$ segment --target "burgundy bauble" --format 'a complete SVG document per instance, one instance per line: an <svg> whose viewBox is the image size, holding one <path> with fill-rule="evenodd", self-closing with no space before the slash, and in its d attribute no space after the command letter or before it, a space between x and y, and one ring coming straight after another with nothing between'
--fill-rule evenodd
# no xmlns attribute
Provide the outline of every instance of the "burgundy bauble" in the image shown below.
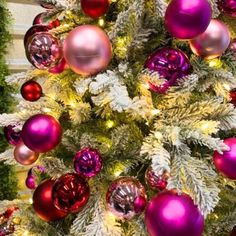
<svg viewBox="0 0 236 236"><path fill-rule="evenodd" d="M60 123L53 117L49 115L43 114L38 114L29 118L25 123L22 129L22 139L26 146L33 150L33 151L41 153L49 151L53 149L60 143L61 139L62 131Z"/></svg>
<svg viewBox="0 0 236 236"><path fill-rule="evenodd" d="M57 19L50 21L49 23L44 20L45 17L46 19L47 12L42 12L44 13L40 13L34 18L33 23L33 25L45 25L50 29L56 28L56 27L60 26L60 21Z"/></svg>
<svg viewBox="0 0 236 236"><path fill-rule="evenodd" d="M236 17L236 0L218 0L218 3L219 9L228 15L234 17Z"/></svg>
<svg viewBox="0 0 236 236"><path fill-rule="evenodd" d="M169 4L166 11L165 16L165 24L167 29L171 34L173 36L179 39L191 39L199 35L204 32L207 28L210 22L212 16L212 12L210 4L207 0L188 0L190 1L182 0L172 0Z"/></svg>
<svg viewBox="0 0 236 236"><path fill-rule="evenodd" d="M214 164L217 170L224 176L230 179L235 180L236 180L236 138L227 138L229 139L225 139L224 142L230 149L229 151L224 151L223 154L221 154L216 151L214 153L213 158Z"/></svg>
<svg viewBox="0 0 236 236"><path fill-rule="evenodd" d="M230 236L236 236L236 225L232 230Z"/></svg>
<svg viewBox="0 0 236 236"><path fill-rule="evenodd" d="M204 219L198 208L193 201L188 195L184 193L180 195L173 191L165 191L158 194L150 200L147 206L145 214L145 224L150 236L201 236L203 232L204 228Z"/></svg>
<svg viewBox="0 0 236 236"><path fill-rule="evenodd" d="M64 218L67 214L64 212L59 210L54 206L52 196L52 189L55 182L55 180L54 180L49 179L44 181L38 186L34 192L33 197L33 207L36 213L42 220L47 221L53 221L58 220Z"/></svg>
<svg viewBox="0 0 236 236"><path fill-rule="evenodd" d="M231 92L230 90L230 95L231 101L230 101L234 106L236 109L236 90L232 90Z"/></svg>
<svg viewBox="0 0 236 236"><path fill-rule="evenodd" d="M75 173L70 173L63 175L55 182L52 193L53 201L55 206L62 211L70 213L75 213L79 211L85 206L88 201L90 195L90 191L89 186L86 180L81 176Z"/></svg>
<svg viewBox="0 0 236 236"><path fill-rule="evenodd" d="M4 127L4 132L5 138L6 138L8 143L14 146L15 146L21 142L21 131L15 131L14 128L15 126L10 125L6 127Z"/></svg>
<svg viewBox="0 0 236 236"><path fill-rule="evenodd" d="M181 78L190 74L191 70L191 66L188 58L181 50L177 49L167 48L162 48L164 49L160 49L155 52L150 56L148 58L145 63L145 67L152 71L158 72L160 76L160 79L163 79L163 83L160 85L158 85L150 81L149 80L149 85L151 90L157 93L165 93L168 89L171 86L175 85L176 81Z"/></svg>
<svg viewBox="0 0 236 236"><path fill-rule="evenodd" d="M102 158L99 152L95 149L93 149L89 147L85 148L84 148L76 153L76 157L75 155L73 162L74 162L74 168L77 173L89 178L92 177L96 176L99 172L100 173L102 166Z"/></svg>
<svg viewBox="0 0 236 236"><path fill-rule="evenodd" d="M147 199L145 190L143 186L136 178L130 177L122 177L112 182L107 192L106 197L107 205L110 211L116 216L121 219L131 219L140 214L141 214L144 209L145 208Z"/></svg>
<svg viewBox="0 0 236 236"><path fill-rule="evenodd" d="M62 58L62 60L56 65L48 70L50 73L54 74L58 74L63 72L67 67L67 66L66 62L64 58Z"/></svg>
<svg viewBox="0 0 236 236"><path fill-rule="evenodd" d="M109 0L81 0L81 7L84 13L89 16L96 19L97 18L103 15L107 12L109 5Z"/></svg>
<svg viewBox="0 0 236 236"><path fill-rule="evenodd" d="M37 15L36 16L33 21L33 25L40 25L44 24L43 17L45 13L43 12L44 13L40 13Z"/></svg>
<svg viewBox="0 0 236 236"><path fill-rule="evenodd" d="M36 101L42 96L42 88L40 84L35 81L31 80L24 83L21 88L21 94L24 99L31 102Z"/></svg>

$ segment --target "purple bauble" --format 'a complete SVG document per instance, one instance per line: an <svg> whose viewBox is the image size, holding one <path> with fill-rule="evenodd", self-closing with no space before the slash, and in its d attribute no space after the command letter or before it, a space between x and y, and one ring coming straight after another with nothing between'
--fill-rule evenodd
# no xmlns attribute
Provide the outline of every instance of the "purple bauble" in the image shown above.
<svg viewBox="0 0 236 236"><path fill-rule="evenodd" d="M168 31L175 37L179 39L191 39L195 37L204 32L207 28L210 22L212 16L212 12L210 4L207 0L172 0L168 6L165 15L165 24Z"/></svg>
<svg viewBox="0 0 236 236"><path fill-rule="evenodd" d="M30 189L36 189L37 185L36 182L36 178L32 175L28 175L25 182L26 187Z"/></svg>
<svg viewBox="0 0 236 236"><path fill-rule="evenodd" d="M166 191L157 195L151 199L147 206L145 214L145 223L150 236L201 236L203 232L204 228L204 219L198 208L194 203L192 199L186 194L179 195L174 191Z"/></svg>
<svg viewBox="0 0 236 236"><path fill-rule="evenodd" d="M155 52L150 56L149 57L145 63L145 67L152 71L158 72L161 78L165 79L161 85L157 85L149 81L149 85L151 90L158 93L165 93L168 89L169 87L174 85L175 84L177 79L181 78L190 74L191 68L191 66L188 58L181 50L169 48L163 48L165 49L160 49Z"/></svg>
<svg viewBox="0 0 236 236"><path fill-rule="evenodd" d="M95 149L94 149L87 147L77 152L75 157L74 158L74 168L76 172L84 176L89 178L95 176L99 173L100 173L102 166L102 159L100 153Z"/></svg>
<svg viewBox="0 0 236 236"><path fill-rule="evenodd" d="M234 17L236 17L236 0L218 0L218 3L219 9L228 15Z"/></svg>
<svg viewBox="0 0 236 236"><path fill-rule="evenodd" d="M36 152L43 153L49 151L53 149L60 143L61 139L62 131L60 123L53 117L49 115L41 114L37 114L28 119L25 123L22 130L22 139L26 146L32 150Z"/></svg>
<svg viewBox="0 0 236 236"><path fill-rule="evenodd" d="M228 179L236 180L236 138L227 138L229 139L225 139L224 142L230 149L229 151L224 151L223 154L220 154L216 151L214 152L213 159L215 166L220 173L226 177L230 178Z"/></svg>
<svg viewBox="0 0 236 236"><path fill-rule="evenodd" d="M14 128L15 126L10 125L6 127L4 127L4 134L6 138L8 143L15 146L19 144L21 141L21 131L15 131Z"/></svg>

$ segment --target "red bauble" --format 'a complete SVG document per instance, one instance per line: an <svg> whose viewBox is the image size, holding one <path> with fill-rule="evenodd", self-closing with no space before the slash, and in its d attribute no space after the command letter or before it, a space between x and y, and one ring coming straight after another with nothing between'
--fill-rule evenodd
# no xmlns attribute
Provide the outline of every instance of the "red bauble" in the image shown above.
<svg viewBox="0 0 236 236"><path fill-rule="evenodd" d="M103 15L107 12L109 5L109 0L81 0L81 7L84 13L92 18L96 18L95 19Z"/></svg>
<svg viewBox="0 0 236 236"><path fill-rule="evenodd" d="M235 108L236 106L236 90L234 90L230 92L230 96L231 100L230 102L234 105Z"/></svg>
<svg viewBox="0 0 236 236"><path fill-rule="evenodd" d="M62 59L56 66L49 69L48 71L53 74L59 74L63 72L67 67L67 66L66 62L64 58L62 58Z"/></svg>
<svg viewBox="0 0 236 236"><path fill-rule="evenodd" d="M231 232L230 236L236 236L236 225Z"/></svg>
<svg viewBox="0 0 236 236"><path fill-rule="evenodd" d="M53 201L55 206L62 211L69 213L75 213L79 211L88 201L90 195L90 191L89 186L86 180L81 176L77 174L73 173L67 173L69 174L62 175L55 183L52 191L52 195Z"/></svg>
<svg viewBox="0 0 236 236"><path fill-rule="evenodd" d="M33 197L33 207L35 211L40 218L45 221L53 221L58 220L66 216L67 215L65 212L61 211L54 206L52 198L52 188L55 182L55 180L48 179L43 182L38 186L34 192Z"/></svg>
<svg viewBox="0 0 236 236"><path fill-rule="evenodd" d="M60 21L57 19L54 20L50 22L49 23L45 22L44 18L46 18L47 14L47 12L44 12L40 13L35 17L33 21L33 25L45 25L50 29L56 28L56 27L60 26Z"/></svg>
<svg viewBox="0 0 236 236"><path fill-rule="evenodd" d="M32 101L30 102L36 101L41 97L42 93L42 89L41 85L36 82L32 80L28 81L22 85L21 90L21 94L24 99L28 101Z"/></svg>

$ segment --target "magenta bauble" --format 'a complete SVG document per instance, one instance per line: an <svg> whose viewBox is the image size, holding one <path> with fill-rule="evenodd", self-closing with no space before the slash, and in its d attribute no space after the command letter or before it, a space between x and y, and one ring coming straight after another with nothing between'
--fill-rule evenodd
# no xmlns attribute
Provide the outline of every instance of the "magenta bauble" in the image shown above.
<svg viewBox="0 0 236 236"><path fill-rule="evenodd" d="M22 139L26 146L30 148L32 150L36 152L43 153L49 151L53 149L60 143L62 132L61 126L59 122L53 117L49 115L43 114L37 114L28 119L25 123L22 129Z"/></svg>
<svg viewBox="0 0 236 236"><path fill-rule="evenodd" d="M6 127L4 127L4 132L5 138L6 138L8 143L15 146L21 142L21 132L20 130L16 131L14 128L16 127L14 126L10 125Z"/></svg>
<svg viewBox="0 0 236 236"><path fill-rule="evenodd" d="M236 0L218 0L218 3L219 9L228 15L234 17L236 17Z"/></svg>
<svg viewBox="0 0 236 236"><path fill-rule="evenodd" d="M45 173L46 171L46 169L42 166L36 165L38 166L33 166L28 172L27 177L25 181L25 185L30 189L34 189L38 186L39 176L41 173Z"/></svg>
<svg viewBox="0 0 236 236"><path fill-rule="evenodd" d="M150 235L151 236L201 236L203 232L204 228L204 219L198 208L194 203L192 199L186 194L178 194L174 191L166 191L162 192L151 199L147 206L145 214L145 224Z"/></svg>
<svg viewBox="0 0 236 236"><path fill-rule="evenodd" d="M104 31L98 27L93 25L83 25L77 27L70 32L66 38L64 42L64 57L67 63L73 71L79 74L84 75L92 75L106 69L111 59L112 55L112 47L110 41L108 37Z"/></svg>
<svg viewBox="0 0 236 236"><path fill-rule="evenodd" d="M224 151L223 154L221 154L216 151L214 152L213 159L216 169L223 175L228 178L234 180L236 180L236 138L229 138L224 140L224 143L228 146L230 150L228 151Z"/></svg>
<svg viewBox="0 0 236 236"><path fill-rule="evenodd" d="M172 0L168 6L165 15L165 24L168 31L175 37L179 39L191 39L199 35L205 31L209 24L211 19L212 13L211 6L207 0L188 0L190 1L182 0Z"/></svg>
<svg viewBox="0 0 236 236"><path fill-rule="evenodd" d="M48 70L50 73L54 74L58 74L63 72L67 67L67 66L66 62L64 58L62 58L62 60L56 65Z"/></svg>

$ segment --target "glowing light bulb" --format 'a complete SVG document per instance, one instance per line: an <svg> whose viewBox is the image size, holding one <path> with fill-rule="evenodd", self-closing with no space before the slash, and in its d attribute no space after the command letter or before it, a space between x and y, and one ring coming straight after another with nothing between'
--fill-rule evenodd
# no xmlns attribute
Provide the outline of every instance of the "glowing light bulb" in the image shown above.
<svg viewBox="0 0 236 236"><path fill-rule="evenodd" d="M105 124L108 129L109 127L109 129L115 126L115 122L112 120L107 120Z"/></svg>
<svg viewBox="0 0 236 236"><path fill-rule="evenodd" d="M98 24L100 27L104 27L105 23L105 20L103 18L99 18L98 23Z"/></svg>

